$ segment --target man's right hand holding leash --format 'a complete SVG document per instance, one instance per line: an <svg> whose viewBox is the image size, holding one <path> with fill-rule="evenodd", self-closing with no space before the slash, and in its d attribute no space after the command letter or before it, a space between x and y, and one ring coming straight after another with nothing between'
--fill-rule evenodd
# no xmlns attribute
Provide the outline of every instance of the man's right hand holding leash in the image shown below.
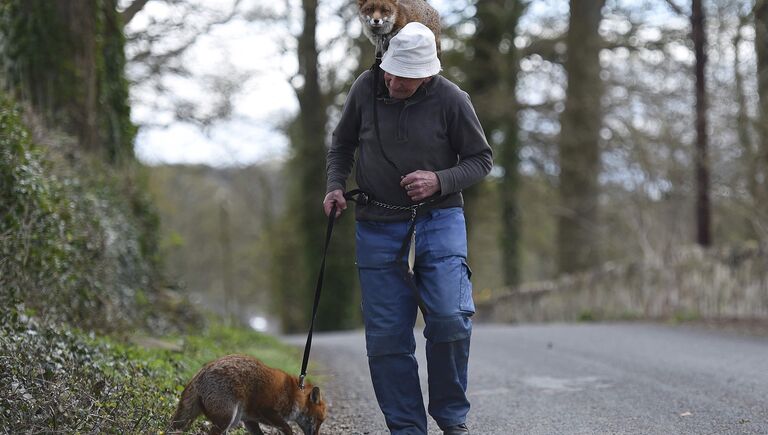
<svg viewBox="0 0 768 435"><path fill-rule="evenodd" d="M344 197L344 193L341 189L337 189L327 193L324 199L323 204L325 215L329 216L335 203L337 207L336 216L337 219L341 215L342 211L346 209L347 207L346 199Z"/></svg>

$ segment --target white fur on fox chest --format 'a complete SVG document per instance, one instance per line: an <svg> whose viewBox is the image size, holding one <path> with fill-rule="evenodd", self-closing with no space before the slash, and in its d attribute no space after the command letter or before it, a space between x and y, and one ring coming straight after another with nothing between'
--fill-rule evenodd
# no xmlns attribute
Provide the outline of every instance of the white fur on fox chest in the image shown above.
<svg viewBox="0 0 768 435"><path fill-rule="evenodd" d="M361 12L359 16L362 24L363 32L375 46L377 43L377 39L382 38L383 42L395 35L390 35L394 27L396 16L396 11L391 16L383 17L381 20L382 22L380 26L373 26L374 18L370 16L366 15Z"/></svg>
<svg viewBox="0 0 768 435"><path fill-rule="evenodd" d="M286 421L297 421L300 417L302 414L301 409L298 404L294 403L294 404L289 415L286 417Z"/></svg>

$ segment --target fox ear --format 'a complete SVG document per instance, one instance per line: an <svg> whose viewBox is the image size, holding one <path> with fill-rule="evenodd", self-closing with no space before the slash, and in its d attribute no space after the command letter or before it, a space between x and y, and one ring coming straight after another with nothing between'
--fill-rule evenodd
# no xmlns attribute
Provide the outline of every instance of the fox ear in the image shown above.
<svg viewBox="0 0 768 435"><path fill-rule="evenodd" d="M357 1L358 7L362 7L362 5L367 1L365 0L359 0Z"/></svg>
<svg viewBox="0 0 768 435"><path fill-rule="evenodd" d="M310 401L314 404L319 404L320 400L320 391L319 387L314 386L316 387L313 387L311 392L310 395Z"/></svg>

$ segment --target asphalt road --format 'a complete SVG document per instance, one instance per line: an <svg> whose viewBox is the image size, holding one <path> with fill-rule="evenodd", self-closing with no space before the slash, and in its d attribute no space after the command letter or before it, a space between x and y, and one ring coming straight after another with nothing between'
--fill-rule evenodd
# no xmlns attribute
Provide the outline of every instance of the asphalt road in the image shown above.
<svg viewBox="0 0 768 435"><path fill-rule="evenodd" d="M471 352L468 395L472 404L468 424L473 434L570 434L768 434L768 338L743 336L733 333L692 328L640 323L606 323L602 324L504 325L475 325ZM316 334L313 343L310 375L318 377L331 406L322 434L388 434L370 384L362 331L346 333ZM419 329L415 335L421 339L417 351L421 367L422 389L426 392L426 378L422 336ZM292 337L289 342L303 345L304 337ZM442 433L430 420L430 434Z"/></svg>

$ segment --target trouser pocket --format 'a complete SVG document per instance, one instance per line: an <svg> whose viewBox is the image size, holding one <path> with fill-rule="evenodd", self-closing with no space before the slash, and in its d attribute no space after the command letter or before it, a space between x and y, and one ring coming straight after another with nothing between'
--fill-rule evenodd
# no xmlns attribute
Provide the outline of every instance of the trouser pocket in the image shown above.
<svg viewBox="0 0 768 435"><path fill-rule="evenodd" d="M473 299L473 295L471 279L472 273L471 269L464 258L462 260L460 290L460 296L459 304L461 311L473 314L475 311L475 307Z"/></svg>

